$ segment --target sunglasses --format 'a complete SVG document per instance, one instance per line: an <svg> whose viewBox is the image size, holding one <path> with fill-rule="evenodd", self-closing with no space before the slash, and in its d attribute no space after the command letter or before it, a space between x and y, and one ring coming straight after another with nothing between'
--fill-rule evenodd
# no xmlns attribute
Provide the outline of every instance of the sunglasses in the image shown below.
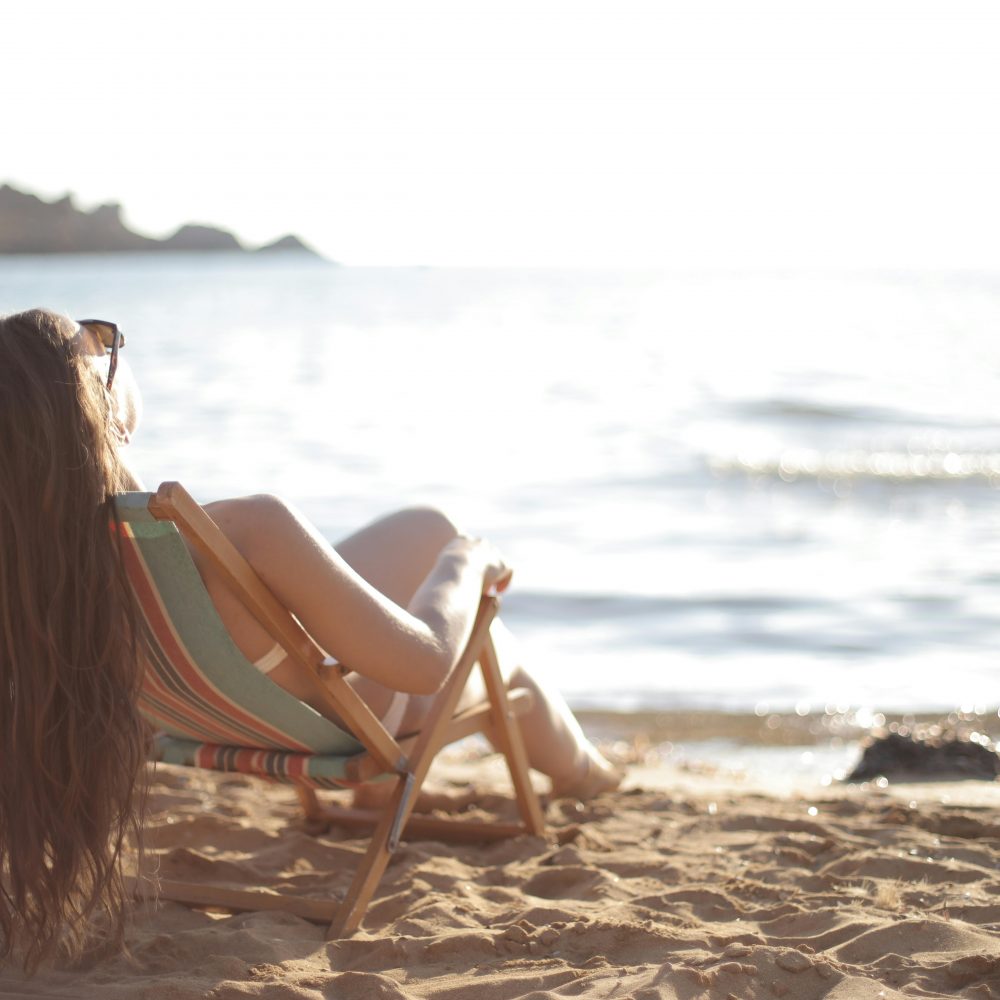
<svg viewBox="0 0 1000 1000"><path fill-rule="evenodd" d="M110 351L109 369L107 383L107 389L111 391L117 367L119 349L125 345L125 336L114 322L95 319L85 319L77 321L80 326L86 328L96 334L106 350Z"/></svg>

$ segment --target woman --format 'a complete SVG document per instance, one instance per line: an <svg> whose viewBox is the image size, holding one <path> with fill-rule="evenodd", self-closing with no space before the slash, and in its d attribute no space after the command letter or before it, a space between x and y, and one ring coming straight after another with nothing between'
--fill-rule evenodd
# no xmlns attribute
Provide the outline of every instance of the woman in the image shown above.
<svg viewBox="0 0 1000 1000"><path fill-rule="evenodd" d="M0 703L0 729L5 761L0 775L0 959L15 950L31 968L63 938L75 950L91 916L105 913L120 941L126 896L117 864L127 834L139 833L145 729L136 705L141 673L132 599L108 526L114 493L143 487L125 462L124 449L139 419L140 397L126 362L118 357L123 341L113 323L79 322L37 309L0 320ZM349 680L393 733L417 729L467 641L482 592L508 584L511 572L491 544L462 534L442 513L412 508L381 519L332 547L293 508L271 496L254 496L208 504L206 509L270 588L324 649L352 668ZM551 777L554 794L586 797L617 786L619 775L586 739L562 698L542 686L521 664L510 633L497 621L493 633L507 684L532 689L535 707L521 720L530 764ZM214 603L240 650L277 684L304 698L297 670L198 554L191 552Z"/></svg>

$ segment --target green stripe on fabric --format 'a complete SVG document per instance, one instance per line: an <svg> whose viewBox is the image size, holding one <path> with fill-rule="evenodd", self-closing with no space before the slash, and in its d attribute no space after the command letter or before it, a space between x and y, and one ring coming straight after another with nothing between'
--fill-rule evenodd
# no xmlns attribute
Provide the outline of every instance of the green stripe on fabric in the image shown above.
<svg viewBox="0 0 1000 1000"><path fill-rule="evenodd" d="M115 495L115 505L120 521L132 523L144 522L156 524L156 520L147 507L154 494L141 492L129 492Z"/></svg>
<svg viewBox="0 0 1000 1000"><path fill-rule="evenodd" d="M319 755L352 755L364 750L359 741L266 677L238 649L221 620L174 522L154 519L147 509L152 494L128 493L116 497L119 516L130 524L137 544L149 568L164 605L189 652L207 679L225 696L273 727L286 733Z"/></svg>

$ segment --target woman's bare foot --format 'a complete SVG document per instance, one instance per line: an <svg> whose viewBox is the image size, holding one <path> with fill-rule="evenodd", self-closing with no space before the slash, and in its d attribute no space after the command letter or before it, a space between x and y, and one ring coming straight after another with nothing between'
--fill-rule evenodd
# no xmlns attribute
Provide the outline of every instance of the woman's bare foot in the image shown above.
<svg viewBox="0 0 1000 1000"><path fill-rule="evenodd" d="M584 753L583 759L575 774L568 778L559 780L552 778L551 798L575 798L585 802L603 793L613 791L619 787L625 775L624 770L612 764L591 746Z"/></svg>

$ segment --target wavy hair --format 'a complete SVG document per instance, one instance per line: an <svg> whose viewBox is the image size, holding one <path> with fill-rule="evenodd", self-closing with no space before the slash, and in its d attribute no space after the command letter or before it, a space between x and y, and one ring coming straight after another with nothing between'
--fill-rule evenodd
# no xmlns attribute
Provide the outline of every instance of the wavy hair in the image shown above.
<svg viewBox="0 0 1000 1000"><path fill-rule="evenodd" d="M128 486L128 476L118 455L108 396L93 364L79 354L76 325L54 313L35 310L0 318L0 961L13 957L29 971L56 955L79 956L96 925L119 946L123 941L128 895L121 868L128 838L140 849L146 730L136 705L140 678L135 609L115 537L116 517L111 497Z"/></svg>

